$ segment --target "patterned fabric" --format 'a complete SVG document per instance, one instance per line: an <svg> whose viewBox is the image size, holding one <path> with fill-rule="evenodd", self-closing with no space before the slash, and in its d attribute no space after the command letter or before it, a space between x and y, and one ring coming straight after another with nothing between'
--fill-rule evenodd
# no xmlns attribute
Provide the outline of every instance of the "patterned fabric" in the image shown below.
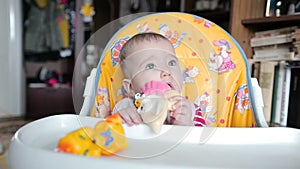
<svg viewBox="0 0 300 169"><path fill-rule="evenodd" d="M206 124L205 119L204 119L202 114L201 109L198 105L195 104L195 108L196 110L195 114L194 119L193 118L194 124L195 126L199 126L203 127L207 125Z"/></svg>
<svg viewBox="0 0 300 169"><path fill-rule="evenodd" d="M102 55L98 68L99 77L95 102L95 108L91 115L100 117L109 115L116 103L126 96L122 87L122 82L123 76L119 64L119 53L121 48L129 38L138 33L145 32L155 32L165 36L172 42L181 67L184 80L184 86L181 94L199 107L200 110L196 116L196 125L202 123L203 119L197 119L200 115L204 117L207 126L232 127L251 127L256 126L252 105L253 101L249 98L252 94L249 89L250 75L246 59L241 48L231 36L217 25L201 17L183 13L173 13L158 13L145 16L137 19L126 25L114 35L108 43Z"/></svg>

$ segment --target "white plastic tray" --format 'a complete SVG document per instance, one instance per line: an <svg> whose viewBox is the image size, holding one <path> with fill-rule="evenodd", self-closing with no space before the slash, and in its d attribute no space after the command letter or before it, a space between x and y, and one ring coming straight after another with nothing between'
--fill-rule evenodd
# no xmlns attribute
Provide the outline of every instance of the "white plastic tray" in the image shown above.
<svg viewBox="0 0 300 169"><path fill-rule="evenodd" d="M8 160L10 169L80 169L118 168L136 168L140 169L151 168L229 168L300 168L300 130L289 128L210 128L174 126L163 126L162 133L158 136L154 135L148 126L142 125L131 127L124 126L129 145L128 149L115 156L103 156L99 158L87 157L54 152L58 140L67 133L83 126L93 126L100 120L95 118L72 115L56 115L32 122L19 129L12 139L8 155Z"/></svg>

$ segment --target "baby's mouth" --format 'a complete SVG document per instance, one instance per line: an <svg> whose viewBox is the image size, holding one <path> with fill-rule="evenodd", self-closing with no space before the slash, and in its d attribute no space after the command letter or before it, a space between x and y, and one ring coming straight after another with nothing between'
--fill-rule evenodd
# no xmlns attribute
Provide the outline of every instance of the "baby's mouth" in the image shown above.
<svg viewBox="0 0 300 169"><path fill-rule="evenodd" d="M174 89L174 86L171 82L167 82L167 85L172 89Z"/></svg>

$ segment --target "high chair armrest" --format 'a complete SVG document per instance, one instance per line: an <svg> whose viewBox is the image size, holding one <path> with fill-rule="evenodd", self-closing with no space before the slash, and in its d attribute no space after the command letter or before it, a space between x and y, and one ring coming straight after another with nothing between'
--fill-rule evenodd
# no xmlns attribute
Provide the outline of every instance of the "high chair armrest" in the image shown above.
<svg viewBox="0 0 300 169"><path fill-rule="evenodd" d="M97 69L95 68L93 68L90 74L87 79L84 92L83 95L83 97L91 96L93 95L93 91L95 86L95 80Z"/></svg>
<svg viewBox="0 0 300 169"><path fill-rule="evenodd" d="M258 122L257 120L257 122L258 126L263 127L268 127L268 123L267 125L264 115L263 109L264 105L262 93L261 89L256 78L251 78L251 81L253 89L254 98L255 106L256 106L255 109L257 110L257 114L256 114Z"/></svg>
<svg viewBox="0 0 300 169"><path fill-rule="evenodd" d="M95 86L95 80L97 69L95 68L93 68L91 72L86 81L85 87L83 95L84 99L83 105L79 114L80 115L82 115L87 116L90 112L92 110L90 110L92 106L90 106L91 103L93 99L92 98L94 94Z"/></svg>

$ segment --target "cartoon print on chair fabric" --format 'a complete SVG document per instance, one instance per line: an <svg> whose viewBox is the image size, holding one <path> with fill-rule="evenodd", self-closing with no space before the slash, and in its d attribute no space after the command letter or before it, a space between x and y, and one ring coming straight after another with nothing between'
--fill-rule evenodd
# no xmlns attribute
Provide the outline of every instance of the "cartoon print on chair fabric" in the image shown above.
<svg viewBox="0 0 300 169"><path fill-rule="evenodd" d="M241 114L243 114L245 110L249 110L250 108L250 101L248 89L246 85L243 85L239 87L235 97L236 97L236 109L238 109Z"/></svg>
<svg viewBox="0 0 300 169"><path fill-rule="evenodd" d="M160 32L159 33L169 39L169 40L173 45L174 48L178 47L180 44L182 40L186 35L188 33L184 32L179 35L177 31L175 30L176 31L171 31L168 25L166 24L161 24L159 27Z"/></svg>
<svg viewBox="0 0 300 169"><path fill-rule="evenodd" d="M203 18L198 16L194 16L194 22L198 24L203 23L201 22L205 23L202 25L207 28L209 28L214 25L214 23Z"/></svg>
<svg viewBox="0 0 300 169"><path fill-rule="evenodd" d="M137 24L137 26L136 26L139 33L141 33L152 32L152 31L146 22L141 26L141 24Z"/></svg>
<svg viewBox="0 0 300 169"><path fill-rule="evenodd" d="M208 64L211 70L221 73L235 68L235 64L231 59L230 52L231 54L230 50L232 47L232 45L227 41L223 39L219 39L221 40L214 40L213 43L214 45L219 47L219 52L217 53L210 53L210 60Z"/></svg>
<svg viewBox="0 0 300 169"><path fill-rule="evenodd" d="M217 25L203 18L189 14L172 12L170 13L161 13L151 14L134 20L126 25L115 34L108 43L105 48L97 68L100 73L97 88L107 88L108 92L108 98L106 102L110 102L110 110L113 110L114 105L126 95L122 89L122 83L123 75L118 64L120 47L131 37L137 33L149 31L159 33L167 37L172 42L182 70L184 79L184 83L182 95L198 105L202 106L202 110L207 122L208 126L235 127L251 127L256 125L254 115L251 104L250 96L251 94L247 88L251 78L247 75L247 63L243 52L240 47L230 35ZM95 100L98 105L103 103L103 100ZM91 115L95 116L97 110L95 108ZM106 113L97 113L101 115Z"/></svg>
<svg viewBox="0 0 300 169"><path fill-rule="evenodd" d="M183 78L184 76L183 80L184 78L184 83L194 83L194 78L199 75L199 69L195 66L187 66L187 67L183 73Z"/></svg>
<svg viewBox="0 0 300 169"><path fill-rule="evenodd" d="M120 59L119 57L120 51L122 47L127 41L127 40L131 37L127 36L123 38L121 38L117 41L115 42L111 48L111 51L112 63L114 67L118 62L119 64Z"/></svg>
<svg viewBox="0 0 300 169"><path fill-rule="evenodd" d="M96 100L98 100L99 101L95 103L96 105L96 110L97 108L96 115L94 116L99 117L106 117L110 114L108 114L110 108L109 95L108 89L105 87L101 87L97 89L96 96ZM106 114L103 114L104 113Z"/></svg>
<svg viewBox="0 0 300 169"><path fill-rule="evenodd" d="M210 98L210 94L209 96L208 92L206 92L202 95L197 97L194 103L198 105L201 109L201 110L203 113L207 113L211 111L213 107L212 105L211 107Z"/></svg>
<svg viewBox="0 0 300 169"><path fill-rule="evenodd" d="M214 122L216 121L216 119L215 114L211 114L211 112L213 109L212 102L211 104L211 99L210 99L211 97L208 92L206 92L201 95L202 96L197 96L197 97L194 102L194 103L200 107L201 111L203 114L206 120L207 125L209 125Z"/></svg>

